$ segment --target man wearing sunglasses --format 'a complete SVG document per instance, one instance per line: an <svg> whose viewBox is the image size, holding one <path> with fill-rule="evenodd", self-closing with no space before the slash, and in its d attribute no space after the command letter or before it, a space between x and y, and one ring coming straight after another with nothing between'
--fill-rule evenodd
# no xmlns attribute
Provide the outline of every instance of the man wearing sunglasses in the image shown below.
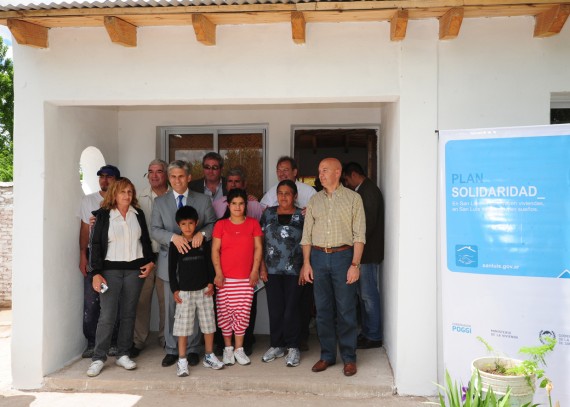
<svg viewBox="0 0 570 407"><path fill-rule="evenodd" d="M221 155L215 152L209 152L203 157L202 166L204 173L204 177L190 182L188 187L193 191L205 194L213 201L221 198L227 195L226 184L226 180L221 175L224 163Z"/></svg>

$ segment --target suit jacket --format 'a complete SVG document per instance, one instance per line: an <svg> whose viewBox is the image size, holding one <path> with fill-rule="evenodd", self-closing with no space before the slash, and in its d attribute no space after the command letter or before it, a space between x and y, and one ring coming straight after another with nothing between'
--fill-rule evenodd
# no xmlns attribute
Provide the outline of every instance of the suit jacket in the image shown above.
<svg viewBox="0 0 570 407"><path fill-rule="evenodd" d="M366 220L366 242L362 258L360 263L367 264L374 263L379 264L383 261L384 255L384 203L382 194L379 188L367 177L356 191L360 194L363 202Z"/></svg>
<svg viewBox="0 0 570 407"><path fill-rule="evenodd" d="M203 194L205 189L204 186L204 179L202 176L202 178L195 180L192 181L188 184L188 188L193 191L198 192ZM226 179L223 177L221 177L222 189L223 196L227 195L226 183Z"/></svg>
<svg viewBox="0 0 570 407"><path fill-rule="evenodd" d="M151 219L151 238L160 244L160 249L158 257L158 277L165 281L169 281L168 268L168 252L171 239L174 234L180 234L181 230L175 220L175 216L177 209L177 205L176 200L172 191L168 191L166 194L156 198L154 202ZM194 207L197 210L199 219L197 224L196 233L205 232L205 239L211 240L213 227L217 219L210 198L203 194L189 190L186 205Z"/></svg>

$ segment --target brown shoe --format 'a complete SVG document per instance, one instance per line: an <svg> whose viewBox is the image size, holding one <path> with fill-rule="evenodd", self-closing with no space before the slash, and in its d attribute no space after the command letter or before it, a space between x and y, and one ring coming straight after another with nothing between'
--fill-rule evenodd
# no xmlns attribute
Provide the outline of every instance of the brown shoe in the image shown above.
<svg viewBox="0 0 570 407"><path fill-rule="evenodd" d="M357 368L356 363L352 362L350 362L344 364L343 372L345 376L352 376L357 373Z"/></svg>
<svg viewBox="0 0 570 407"><path fill-rule="evenodd" d="M321 372L325 370L330 366L334 365L336 363L332 363L324 360L320 360L312 367L312 371L315 372Z"/></svg>

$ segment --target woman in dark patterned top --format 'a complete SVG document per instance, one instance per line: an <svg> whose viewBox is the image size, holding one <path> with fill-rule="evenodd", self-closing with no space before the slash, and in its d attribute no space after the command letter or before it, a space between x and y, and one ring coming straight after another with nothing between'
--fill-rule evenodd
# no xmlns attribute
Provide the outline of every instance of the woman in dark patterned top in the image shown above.
<svg viewBox="0 0 570 407"><path fill-rule="evenodd" d="M303 261L302 249L300 245L303 230L304 220L301 209L294 206L297 195L297 188L294 182L287 180L279 182L277 189L278 206L267 208L262 215L260 222L264 235L264 254L261 266L261 278L266 284L270 324L270 347L261 359L265 362L270 362L277 358L287 355L286 366L298 366L300 362L299 340L301 327L300 312L300 301L301 289L299 277Z"/></svg>

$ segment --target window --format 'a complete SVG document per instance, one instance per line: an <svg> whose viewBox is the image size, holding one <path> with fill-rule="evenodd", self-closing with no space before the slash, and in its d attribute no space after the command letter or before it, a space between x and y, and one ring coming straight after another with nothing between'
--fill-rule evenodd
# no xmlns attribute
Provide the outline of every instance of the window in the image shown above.
<svg viewBox="0 0 570 407"><path fill-rule="evenodd" d="M203 178L202 159L205 154L211 151L217 151L224 159L223 177L230 168L239 167L243 170L247 177L247 187L248 193L254 195L260 199L265 189L265 173L264 169L265 155L265 144L266 126L260 125L252 126L221 126L215 127L183 126L159 127L162 155L167 162L175 160L184 160L192 163L192 179Z"/></svg>

